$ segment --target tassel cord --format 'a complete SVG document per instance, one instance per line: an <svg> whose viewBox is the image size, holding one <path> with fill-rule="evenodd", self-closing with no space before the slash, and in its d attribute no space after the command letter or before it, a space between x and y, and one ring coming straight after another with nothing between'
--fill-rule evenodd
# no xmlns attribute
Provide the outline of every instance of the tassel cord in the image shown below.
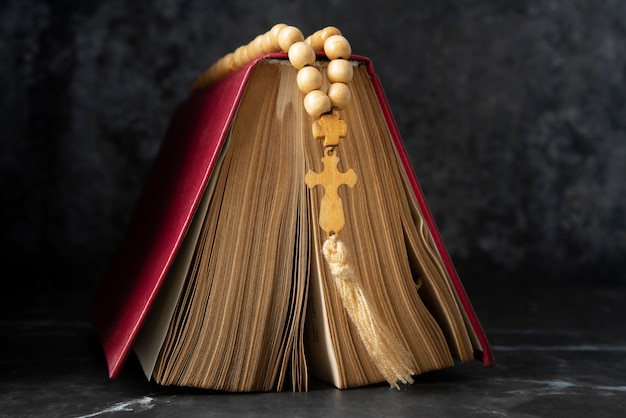
<svg viewBox="0 0 626 418"><path fill-rule="evenodd" d="M323 253L328 264L341 300L367 351L375 366L392 387L399 389L398 381L404 384L413 383L411 366L411 356L408 351L387 326L369 301L362 284L348 260L348 255L344 244L334 235L330 235L323 245Z"/></svg>

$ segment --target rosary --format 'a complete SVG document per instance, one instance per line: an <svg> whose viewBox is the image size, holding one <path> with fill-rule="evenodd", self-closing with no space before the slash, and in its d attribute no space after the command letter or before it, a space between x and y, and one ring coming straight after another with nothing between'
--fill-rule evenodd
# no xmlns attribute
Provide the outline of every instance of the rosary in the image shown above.
<svg viewBox="0 0 626 418"><path fill-rule="evenodd" d="M398 388L398 383L412 383L411 356L408 351L383 321L370 302L371 296L366 295L361 281L351 265L346 246L337 236L345 224L345 219L342 200L338 193L339 186L355 187L358 175L351 169L341 173L338 169L338 149L341 139L347 137L348 129L346 122L340 118L338 112L347 106L351 99L349 84L353 76L353 68L350 62L351 45L336 27L327 27L316 32L305 39L301 31L296 27L278 24L264 34L258 36L251 42L224 56L209 68L193 85L192 92L200 90L258 58L271 53L287 53L290 62L297 71L297 86L304 95L303 105L307 113L315 119L312 126L312 137L323 141L323 155L321 159L324 169L319 174L309 170L303 179L310 190L320 184L325 190L320 203L319 225L327 234L322 248L337 290L350 319L355 326L370 357L383 377L394 387ZM314 66L318 53L323 52L329 60L327 68L327 78L331 84L326 92L321 90L323 81L320 71Z"/></svg>

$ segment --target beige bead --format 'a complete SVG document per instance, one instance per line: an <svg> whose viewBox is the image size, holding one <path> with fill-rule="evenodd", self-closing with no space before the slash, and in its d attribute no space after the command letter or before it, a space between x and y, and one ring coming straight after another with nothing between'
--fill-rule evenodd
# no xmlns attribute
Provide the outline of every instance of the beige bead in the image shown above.
<svg viewBox="0 0 626 418"><path fill-rule="evenodd" d="M223 72L220 65L216 64L212 65L206 73L202 75L201 79L203 84L207 85L212 83L218 80L228 73Z"/></svg>
<svg viewBox="0 0 626 418"><path fill-rule="evenodd" d="M225 56L220 59L219 64L220 68L225 72L230 72L234 71L235 66L234 59L234 53L232 52L225 55Z"/></svg>
<svg viewBox="0 0 626 418"><path fill-rule="evenodd" d="M305 42L311 46L314 50L314 51L318 51L323 50L323 42L320 37L317 33L317 32L305 38Z"/></svg>
<svg viewBox="0 0 626 418"><path fill-rule="evenodd" d="M221 58L213 65L216 69L217 74L227 74L230 70L234 64L233 61L233 57L234 53L230 52Z"/></svg>
<svg viewBox="0 0 626 418"><path fill-rule="evenodd" d="M320 89L322 85L322 76L319 70L312 66L306 66L298 71L297 78L297 83L298 87L303 94L306 94L313 90Z"/></svg>
<svg viewBox="0 0 626 418"><path fill-rule="evenodd" d="M269 53L278 52L278 47L273 45L271 32L267 31L262 37L262 48L264 53Z"/></svg>
<svg viewBox="0 0 626 418"><path fill-rule="evenodd" d="M316 56L311 46L306 43L302 41L300 41L293 44L289 47L288 55L290 62L296 69L300 69L308 65L313 65L316 60Z"/></svg>
<svg viewBox="0 0 626 418"><path fill-rule="evenodd" d="M328 78L331 83L337 82L344 83L348 83L352 80L353 76L353 68L350 62L346 60L342 59L334 59L329 62L327 69L327 74Z"/></svg>
<svg viewBox="0 0 626 418"><path fill-rule="evenodd" d="M196 79L190 90L190 94L203 89L218 80L220 75L217 68L217 65L212 65L206 72Z"/></svg>
<svg viewBox="0 0 626 418"><path fill-rule="evenodd" d="M234 60L234 64L235 68L239 68L249 63L248 53L248 49L246 45L238 47L235 51L233 56Z"/></svg>
<svg viewBox="0 0 626 418"><path fill-rule="evenodd" d="M288 26L283 28L278 35L278 42L280 47L283 52L288 52L290 46L295 43L300 41L304 41L304 37L301 31L297 28L293 26Z"/></svg>
<svg viewBox="0 0 626 418"><path fill-rule="evenodd" d="M278 41L279 34L281 30L288 26L287 25L283 23L278 23L272 27L268 33L271 39L272 47L273 52L277 52L281 51L280 45Z"/></svg>
<svg viewBox="0 0 626 418"><path fill-rule="evenodd" d="M346 38L341 35L331 35L324 43L324 51L328 58L332 60L338 58L349 59L351 52L351 47L349 43Z"/></svg>
<svg viewBox="0 0 626 418"><path fill-rule="evenodd" d="M310 116L314 117L318 117L324 113L330 112L331 108L331 102L329 98L325 93L320 90L314 90L306 94L304 98L304 107L306 111Z"/></svg>
<svg viewBox="0 0 626 418"><path fill-rule="evenodd" d="M260 56L264 55L263 42L263 35L258 35L249 45L249 51L254 58L260 57Z"/></svg>
<svg viewBox="0 0 626 418"><path fill-rule="evenodd" d="M250 62L257 58L257 57L261 55L262 54L257 54L254 45L250 42L246 47L245 52L245 56L248 62Z"/></svg>
<svg viewBox="0 0 626 418"><path fill-rule="evenodd" d="M328 90L328 96L330 100L333 107L338 109L342 109L346 107L349 103L351 99L351 93L349 88L346 84L339 82L331 84Z"/></svg>
<svg viewBox="0 0 626 418"><path fill-rule="evenodd" d="M338 28L331 26L327 27L317 31L308 37L305 41L313 47L314 51L324 51L324 43L330 36L335 35L342 35Z"/></svg>
<svg viewBox="0 0 626 418"><path fill-rule="evenodd" d="M319 31L321 39L324 43L329 37L336 35L341 35L341 31L337 28L332 26L328 26ZM323 49L323 44L321 45L322 49Z"/></svg>

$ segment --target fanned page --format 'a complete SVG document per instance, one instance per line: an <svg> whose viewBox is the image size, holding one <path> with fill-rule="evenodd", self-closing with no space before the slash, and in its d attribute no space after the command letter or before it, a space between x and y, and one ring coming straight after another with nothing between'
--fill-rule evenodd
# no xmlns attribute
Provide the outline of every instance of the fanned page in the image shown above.
<svg viewBox="0 0 626 418"><path fill-rule="evenodd" d="M280 389L289 381L295 390L306 389L307 377L302 344L302 333L307 285L309 243L302 144L303 109L291 92L295 83L295 73L278 71L283 67L260 62L255 68L235 116L221 166L213 175L217 177L213 196L207 212L193 259L154 371L154 379L161 384L190 386L232 391L252 391Z"/></svg>
<svg viewBox="0 0 626 418"><path fill-rule="evenodd" d="M340 191L346 213L346 226L341 232L341 238L351 250L356 270L373 305L396 336L409 350L413 361L412 368L418 374L453 365L454 359L465 361L472 360L474 351L468 329L455 292L440 258L430 241L430 234L422 218L414 196L407 186L406 174L400 162L365 66L356 64L351 88L353 99L348 107L339 114L348 124L348 134L337 149L341 172L351 168L357 173L358 181L354 188L342 187ZM318 325L308 333L307 345L308 353L324 353L320 355L311 354L311 373L315 374L319 369L321 378L332 381L340 389L385 381L373 365L343 307L326 266L321 264L318 277L311 276L311 293L316 287L323 300L310 302L309 313L315 309L315 318L328 320L324 326ZM323 169L319 161L322 155L321 145L310 140L306 145L307 166L318 172ZM310 197L311 218L316 220L323 191L316 187ZM319 343L319 329L325 329L333 353L325 354L328 349ZM323 239L317 232L313 241L313 251L319 253ZM319 364L319 362L334 360L336 364Z"/></svg>
<svg viewBox="0 0 626 418"><path fill-rule="evenodd" d="M215 187L217 176L213 176L207 185L200 204L197 209L196 213L179 251L159 293L151 309L151 313L140 330L133 348L148 379L150 379L159 353L162 346L185 279L188 273L191 260L194 254L205 215L211 201ZM223 152L215 165L215 171L219 172L223 158Z"/></svg>
<svg viewBox="0 0 626 418"><path fill-rule="evenodd" d="M164 337L157 338L147 369L157 383L234 391L260 391L284 389L306 390L309 373L342 389L385 381L368 354L337 293L321 249L325 237L317 222L324 187L307 188L303 178L307 171L322 172L323 144L312 136L312 118L304 112L296 80L297 72L287 60L259 60L252 72L233 123L219 166L212 175L208 208L198 211L194 224L200 224L197 241L178 276L179 288L170 295L171 312L156 320ZM347 223L340 236L352 254L354 266L372 303L393 334L407 347L416 374L451 366L455 360L473 360L474 336L413 195L364 64L353 61L352 103L338 115L348 123L348 134L337 148L340 172L353 169L359 178L354 188L340 187Z"/></svg>

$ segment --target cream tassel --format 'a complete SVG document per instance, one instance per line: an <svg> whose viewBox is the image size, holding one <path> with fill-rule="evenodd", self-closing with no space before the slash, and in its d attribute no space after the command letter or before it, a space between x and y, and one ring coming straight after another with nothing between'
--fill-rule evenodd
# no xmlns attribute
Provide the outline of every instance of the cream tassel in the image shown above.
<svg viewBox="0 0 626 418"><path fill-rule="evenodd" d="M323 253L328 263L338 291L348 314L357 329L366 349L374 363L383 376L392 387L399 389L398 381L404 384L413 383L411 375L415 373L410 369L411 357L407 350L384 323L373 307L368 301L362 284L348 260L347 248L335 235L331 235L325 242L323 246Z"/></svg>

